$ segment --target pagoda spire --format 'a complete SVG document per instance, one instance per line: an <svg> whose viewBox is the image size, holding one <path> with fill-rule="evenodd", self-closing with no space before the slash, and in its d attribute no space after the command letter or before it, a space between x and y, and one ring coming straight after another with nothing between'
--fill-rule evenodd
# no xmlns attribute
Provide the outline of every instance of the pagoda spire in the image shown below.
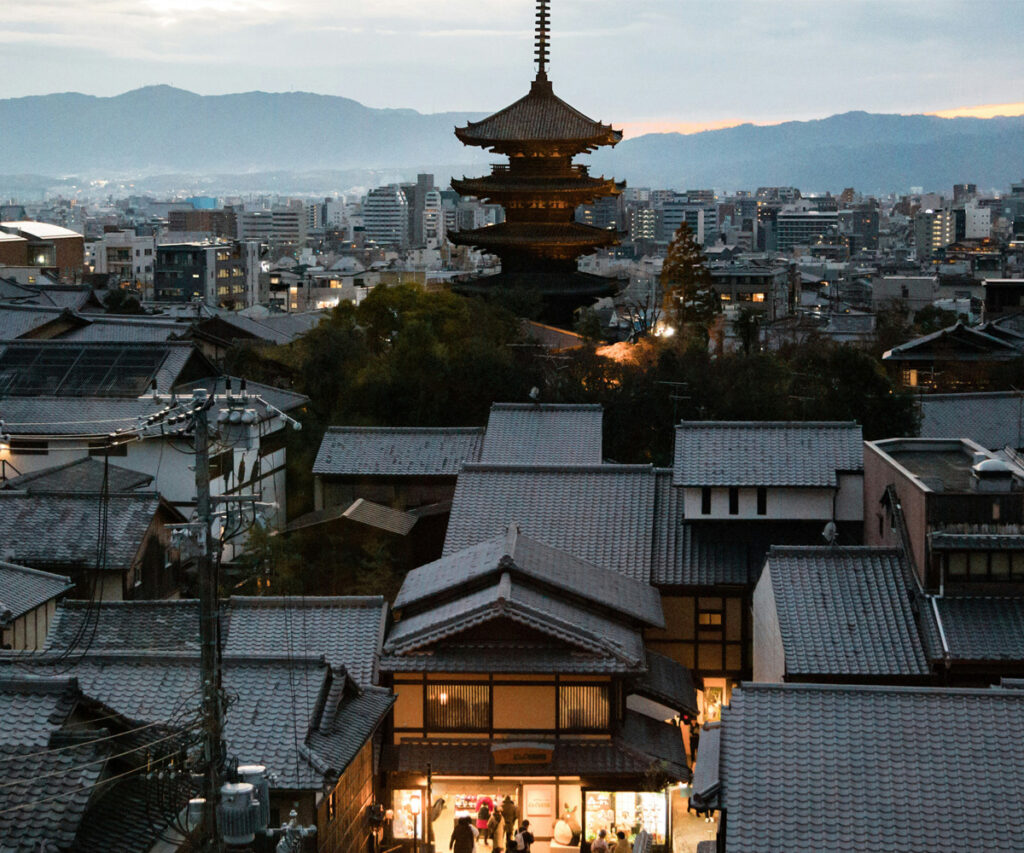
<svg viewBox="0 0 1024 853"><path fill-rule="evenodd" d="M535 33L535 55L538 65L537 80L547 80L546 68L549 51L549 0L537 0L536 24Z"/></svg>

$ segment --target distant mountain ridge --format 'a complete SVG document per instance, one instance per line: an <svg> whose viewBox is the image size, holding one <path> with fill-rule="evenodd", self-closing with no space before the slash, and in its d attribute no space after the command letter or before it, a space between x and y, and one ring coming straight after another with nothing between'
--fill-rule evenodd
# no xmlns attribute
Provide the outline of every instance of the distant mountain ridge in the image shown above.
<svg viewBox="0 0 1024 853"><path fill-rule="evenodd" d="M431 164L466 164L470 174L494 156L460 145L452 128L484 114L453 112L422 114L410 109L373 109L348 98L302 93L249 93L206 97L168 86L151 86L108 98L69 93L0 100L0 173L105 177L131 175L239 175L266 172L288 175L302 172L358 170L408 171ZM761 185L794 185L806 190L835 190L849 185L865 191L901 190L914 185L943 190L955 182L972 181L983 187L1003 187L1024 176L1024 117L980 119L850 112L820 120L765 126L747 125L689 135L651 134L624 141L613 150L601 150L591 157L592 169L638 186L752 188Z"/></svg>

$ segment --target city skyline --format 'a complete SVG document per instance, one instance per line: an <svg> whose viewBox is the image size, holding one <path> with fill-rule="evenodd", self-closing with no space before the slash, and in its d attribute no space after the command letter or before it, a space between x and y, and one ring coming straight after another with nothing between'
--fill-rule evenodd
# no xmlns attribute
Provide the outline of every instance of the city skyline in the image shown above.
<svg viewBox="0 0 1024 853"><path fill-rule="evenodd" d="M621 125L629 137L645 132L688 132L749 122L765 124L822 117L851 110L947 115L1021 115L1024 62L1014 43L1019 6L1004 2L883 2L868 0L836 6L789 0L732 3L727 19L719 7L682 0L650 0L636 8L611 0L560 0L553 4L551 74L560 95L595 117ZM0 42L10 60L3 95L17 97L67 91L107 97L147 85L165 84L207 95L249 91L304 91L350 97L372 107L411 108L426 113L454 110L488 111L521 95L533 74L528 47L533 34L531 0L451 0L428 7L403 0L382 0L371 5L313 0L297 8L280 0L198 0L86 3L43 0L28 6L8 9L0 26ZM67 61L52 63L52 50L59 49Z"/></svg>

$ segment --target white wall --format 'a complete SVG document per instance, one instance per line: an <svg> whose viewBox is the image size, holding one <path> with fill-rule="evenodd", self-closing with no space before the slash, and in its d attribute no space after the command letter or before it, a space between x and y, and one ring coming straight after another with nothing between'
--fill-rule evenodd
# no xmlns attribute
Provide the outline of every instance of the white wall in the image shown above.
<svg viewBox="0 0 1024 853"><path fill-rule="evenodd" d="M688 520L714 519L719 520L778 520L782 519L803 520L832 519L834 490L829 488L768 488L766 515L757 515L757 489L753 487L739 487L739 513L729 514L729 487L712 487L711 513L706 515L701 512L701 488L688 488L684 496L684 513Z"/></svg>
<svg viewBox="0 0 1024 853"><path fill-rule="evenodd" d="M835 509L835 520L840 521L863 521L863 473L839 475L839 489L836 496Z"/></svg>
<svg viewBox="0 0 1024 853"><path fill-rule="evenodd" d="M771 578L770 561L766 565L755 588L752 600L753 624L753 681L758 682L782 682L785 674L785 658Z"/></svg>

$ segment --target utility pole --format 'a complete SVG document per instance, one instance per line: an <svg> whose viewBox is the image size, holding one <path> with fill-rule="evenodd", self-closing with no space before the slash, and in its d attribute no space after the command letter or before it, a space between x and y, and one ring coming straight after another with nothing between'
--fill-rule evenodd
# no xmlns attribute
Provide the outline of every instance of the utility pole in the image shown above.
<svg viewBox="0 0 1024 853"><path fill-rule="evenodd" d="M205 799L201 828L202 850L221 850L218 831L216 808L223 780L224 759L223 740L222 670L221 665L218 574L219 562L211 556L212 537L210 527L212 521L210 487L209 452L209 410L215 399L214 393L194 408L193 422L195 441L195 478L197 490L197 512L200 537L198 563L200 606L201 676L203 714L203 764L202 795Z"/></svg>

